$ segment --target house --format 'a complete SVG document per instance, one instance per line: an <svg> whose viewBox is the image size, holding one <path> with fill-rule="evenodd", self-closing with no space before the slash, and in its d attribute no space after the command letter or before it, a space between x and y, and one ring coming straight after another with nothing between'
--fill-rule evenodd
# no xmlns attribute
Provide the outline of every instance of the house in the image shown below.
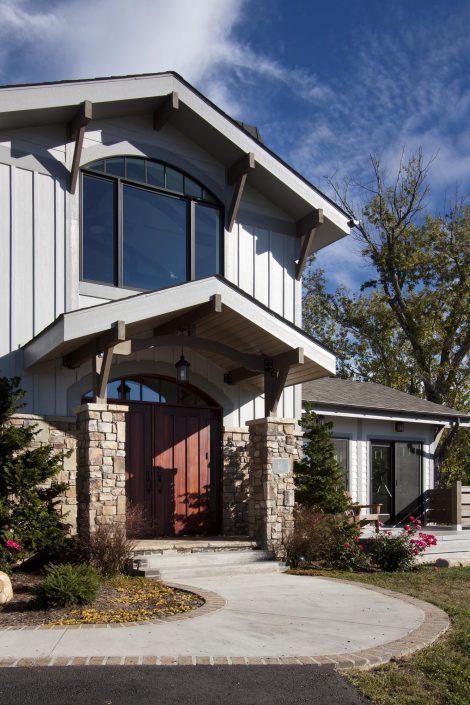
<svg viewBox="0 0 470 705"><path fill-rule="evenodd" d="M315 412L333 423L332 436L337 459L344 469L345 486L354 501L364 505L378 503L382 505L382 520L398 525L414 515L426 517L435 485L434 453L443 430L454 425L470 425L470 415L379 384L327 377L309 382L303 385L303 401L308 401Z"/></svg>
<svg viewBox="0 0 470 705"><path fill-rule="evenodd" d="M63 478L70 484L61 508L81 535L93 532L100 523L123 523L130 502L142 510L145 537L200 534L249 535L273 549L291 526L294 499L292 469L299 448L296 422L301 412L301 384L335 372L335 356L301 330L301 277L308 255L349 234L348 215L265 146L255 128L236 122L175 73L167 73L0 87L0 375L21 376L27 404L14 423L38 425L37 441L73 451L64 461Z"/></svg>

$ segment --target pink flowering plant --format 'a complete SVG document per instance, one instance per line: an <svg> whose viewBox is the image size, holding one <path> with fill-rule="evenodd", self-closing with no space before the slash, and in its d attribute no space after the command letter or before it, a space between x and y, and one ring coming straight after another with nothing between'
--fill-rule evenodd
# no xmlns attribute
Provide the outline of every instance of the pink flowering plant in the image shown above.
<svg viewBox="0 0 470 705"><path fill-rule="evenodd" d="M0 534L0 571L10 574L14 565L20 560L23 546L16 538L13 529L7 528L2 532Z"/></svg>
<svg viewBox="0 0 470 705"><path fill-rule="evenodd" d="M416 566L416 558L427 550L429 546L436 545L437 541L434 535L421 532L421 521L413 516L409 516L409 522L399 534L394 534L390 531L384 531L374 537L369 543L368 552L373 563L383 570L389 572L399 572L411 570Z"/></svg>

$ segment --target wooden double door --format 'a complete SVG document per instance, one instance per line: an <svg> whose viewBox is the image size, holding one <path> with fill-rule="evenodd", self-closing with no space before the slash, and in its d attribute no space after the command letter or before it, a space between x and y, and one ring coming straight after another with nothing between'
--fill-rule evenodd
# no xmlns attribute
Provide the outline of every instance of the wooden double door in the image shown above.
<svg viewBox="0 0 470 705"><path fill-rule="evenodd" d="M141 537L156 537L182 535L213 535L219 533L220 454L221 413L219 409L139 403L130 403L127 417L126 466L126 492L128 500L137 508L142 517L142 524L138 532Z"/></svg>

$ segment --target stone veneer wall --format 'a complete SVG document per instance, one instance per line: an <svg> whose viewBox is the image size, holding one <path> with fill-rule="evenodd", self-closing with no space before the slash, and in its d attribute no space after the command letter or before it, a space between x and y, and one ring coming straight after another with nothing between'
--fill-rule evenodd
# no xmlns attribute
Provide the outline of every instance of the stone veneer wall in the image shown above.
<svg viewBox="0 0 470 705"><path fill-rule="evenodd" d="M265 418L248 422L250 440L249 444L250 464L249 484L250 488L249 511L248 515L250 536L254 538L265 548L273 551L277 556L282 557L284 543L294 526L293 514L295 495L294 488L293 465L300 456L300 442L301 434L296 433L295 419ZM287 459L287 473L277 474L272 461L277 458Z"/></svg>
<svg viewBox="0 0 470 705"><path fill-rule="evenodd" d="M82 405L76 410L78 435L77 452L77 470L78 484L77 488L79 500L77 528L80 536L86 538L90 533L94 533L99 525L106 524L124 523L126 510L125 477L125 446L126 432L125 417L128 407L121 405L91 403Z"/></svg>
<svg viewBox="0 0 470 705"><path fill-rule="evenodd" d="M250 462L249 447L249 432L247 427L239 428L224 428L223 433L223 498L222 521L222 531L224 535L239 536L246 536L248 532L249 467Z"/></svg>
<svg viewBox="0 0 470 705"><path fill-rule="evenodd" d="M59 482L67 483L68 487L63 495L58 498L58 510L66 523L70 525L70 532L74 535L77 531L77 493L76 489L77 471L77 465L76 448L77 444L76 433L76 422L75 417L59 417L55 416L45 417L29 414L15 413L10 420L11 425L21 427L35 425L37 433L31 444L31 449L49 444L59 451L71 451L71 454L63 459L63 468L56 477Z"/></svg>

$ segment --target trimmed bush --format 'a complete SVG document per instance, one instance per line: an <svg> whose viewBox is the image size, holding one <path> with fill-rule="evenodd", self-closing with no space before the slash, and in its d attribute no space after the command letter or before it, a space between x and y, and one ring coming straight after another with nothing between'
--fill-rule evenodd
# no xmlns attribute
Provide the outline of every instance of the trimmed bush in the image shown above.
<svg viewBox="0 0 470 705"><path fill-rule="evenodd" d="M86 542L82 545L80 554L83 560L93 566L103 576L110 577L131 572L132 566L133 552L139 539L131 537L140 535L143 525L143 509L137 505L128 504L126 511L126 524L103 524L98 526L95 532L91 534Z"/></svg>
<svg viewBox="0 0 470 705"><path fill-rule="evenodd" d="M364 563L364 559L358 556L362 551L356 544L360 529L358 525L351 522L349 517L343 514L337 515L323 513L304 508L297 507L294 514L295 528L286 543L286 562L292 569L318 563L331 567L339 567L337 563L342 562L341 568L347 569L346 556L353 562ZM349 549L343 548L347 544L353 548Z"/></svg>
<svg viewBox="0 0 470 705"><path fill-rule="evenodd" d="M96 598L100 582L99 575L93 567L83 564L78 565L64 564L48 565L45 570L46 578L34 590L37 606L41 608L56 607L68 607L92 602Z"/></svg>

